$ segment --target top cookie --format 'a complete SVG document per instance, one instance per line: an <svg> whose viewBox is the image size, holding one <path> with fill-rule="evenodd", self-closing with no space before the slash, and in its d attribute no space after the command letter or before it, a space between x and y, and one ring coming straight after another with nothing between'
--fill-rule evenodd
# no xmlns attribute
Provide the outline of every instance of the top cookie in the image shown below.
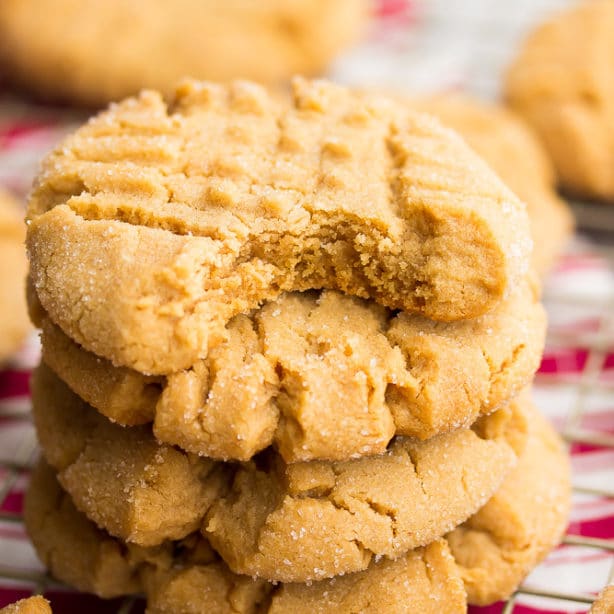
<svg viewBox="0 0 614 614"><path fill-rule="evenodd" d="M508 72L505 88L505 94L511 105L529 121L539 134L553 160L562 186L570 192L584 197L614 201L614 81L611 76L614 69L614 4L608 0L594 0L585 2L555 17L532 33Z"/></svg>
<svg viewBox="0 0 614 614"><path fill-rule="evenodd" d="M191 82L181 85L169 106L158 94L148 92L115 106L89 122L53 152L45 162L30 200L28 243L33 281L39 298L50 318L83 347L114 362L147 373L170 373L190 366L224 335L224 324L232 317L288 290L329 288L372 299L385 306L447 321L474 317L492 310L526 272L531 245L525 207L463 142L434 119L412 112L406 105L374 95L359 94L333 84L295 80L292 101L277 101L256 85L239 82L227 87Z"/></svg>
<svg viewBox="0 0 614 614"><path fill-rule="evenodd" d="M256 2L244 0L180 0L170 3L164 0L89 0L85 3L68 0L3 0L0 4L0 60L4 71L17 84L45 98L89 105L98 105L133 94L145 86L170 92L176 80L185 76L224 81L236 78L247 78L265 82L280 82L295 74L319 74L335 55L358 36L367 20L367 0L260 0Z"/></svg>
<svg viewBox="0 0 614 614"><path fill-rule="evenodd" d="M486 103L466 96L452 95L439 95L414 101L414 106L437 116L445 125L457 130L474 150L483 157L504 182L526 203L531 225L531 232L534 244L532 262L534 269L543 274L551 267L573 229L573 217L567 204L556 194L554 168L537 136L521 118L510 110L500 105Z"/></svg>

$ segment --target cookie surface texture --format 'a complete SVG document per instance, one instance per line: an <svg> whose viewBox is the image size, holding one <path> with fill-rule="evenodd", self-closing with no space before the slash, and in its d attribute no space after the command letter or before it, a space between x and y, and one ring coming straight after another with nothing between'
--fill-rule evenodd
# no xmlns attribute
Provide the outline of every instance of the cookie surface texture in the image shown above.
<svg viewBox="0 0 614 614"><path fill-rule="evenodd" d="M209 356L189 369L166 377L149 377L124 367L117 367L76 345L47 317L41 316L43 359L73 391L112 420L128 426L152 421L156 439L201 455L221 459L249 460L255 453L273 444L287 462L311 460L343 460L361 455L383 453L394 434L424 439L455 428L468 427L479 415L491 413L527 385L538 365L544 341L545 313L539 301L537 283L526 281L490 314L468 321L440 324L409 313L394 314L382 307L329 290L321 293L287 293L248 315L237 316L227 325L228 339L210 352Z"/></svg>
<svg viewBox="0 0 614 614"><path fill-rule="evenodd" d="M198 529L212 501L219 496L225 481L224 471L219 463L185 454L167 445L158 444L146 427L123 428L111 423L80 400L49 370L41 365L34 374L32 386L34 419L44 456L57 471L59 480L72 497L76 505L100 526L127 541L147 546L157 544L166 539L178 539Z"/></svg>
<svg viewBox="0 0 614 614"><path fill-rule="evenodd" d="M209 614L218 614L267 612L273 614L290 611L299 613L308 611L326 614L342 611L369 611L375 599L380 613L399 614L415 604L416 612L455 614L466 611L466 593L459 573L445 540L438 540L426 547L412 551L394 561L385 560L371 564L366 571L308 585L273 585L267 582L233 574L215 554L202 538L191 536L180 542L168 542L157 548L140 548L123 544L99 529L73 506L69 497L61 489L51 469L43 462L36 468L26 501L26 525L39 555L56 578L83 590L107 597L143 591L147 597L147 611L151 614L201 614L205 603ZM116 562L114 579L107 575L103 584L100 579L102 570L107 570L111 554L122 551L123 560ZM84 557L76 552L80 548L87 551L88 565L81 567L75 565ZM41 531L46 525L48 533L43 535ZM54 546L54 556L49 555Z"/></svg>
<svg viewBox="0 0 614 614"><path fill-rule="evenodd" d="M546 273L562 250L573 229L573 217L567 204L556 193L554 169L546 151L537 136L521 117L502 105L490 104L462 95L440 95L414 101L419 109L434 114L447 126L459 132L467 142L493 169L521 200L527 204L534 247L532 259L533 268L542 274Z"/></svg>
<svg viewBox="0 0 614 614"><path fill-rule="evenodd" d="M171 104L151 91L117 105L82 127L47 158L30 199L28 243L34 288L49 317L83 347L116 364L151 374L165 374L192 366L225 336L225 324L234 316L278 297L282 291L330 288L444 322L474 317L493 310L526 274L531 244L525 207L457 136L436 121L387 98L357 93L325 82L296 79L292 101L277 101L257 85L239 82L227 87L191 82L179 87Z"/></svg>
<svg viewBox="0 0 614 614"><path fill-rule="evenodd" d="M526 118L540 136L554 163L562 187L569 193L581 198L614 202L614 85L611 76L614 66L614 5L606 0L593 0L579 3L571 9L557 15L539 27L529 36L507 74L505 94L511 106Z"/></svg>
<svg viewBox="0 0 614 614"><path fill-rule="evenodd" d="M214 502L203 526L205 536L234 572L285 582L305 582L365 569L371 560L381 557L396 558L409 549L425 545L438 538L443 526L456 526L482 505L497 488L516 460L516 448L521 447L526 420L519 400L512 407L482 419L475 429L462 429L421 442L400 438L393 441L384 455L337 463L313 462L288 465L267 458L241 467L236 473L229 493Z"/></svg>
<svg viewBox="0 0 614 614"><path fill-rule="evenodd" d="M456 548L457 560L451 557L445 540L437 540L425 548L416 549L393 561L384 558L370 564L367 570L309 584L273 584L231 573L202 537L191 535L178 542L168 542L156 547L143 548L120 542L99 529L74 507L70 499L61 489L52 470L42 462L36 469L26 499L26 524L40 557L49 567L55 577L87 591L107 596L144 592L147 597L149 611L159 614L202 611L204 599L213 612L260 612L311 611L327 614L355 607L360 611L401 612L399 605L416 604L416 612L465 612L467 598L461 576L473 603L493 601L503 598L519 584L528 570L527 564L534 565L560 537L569 506L569 467L558 439L550 427L533 411L529 416L529 437L517 469L506 479L498 493L474 516L448 536L453 552ZM546 497L533 496L545 484ZM485 539L468 539L479 532ZM520 504L513 506L514 496L520 496ZM535 523L542 513L546 521ZM78 564L85 555L87 564ZM486 582L484 589L475 586Z"/></svg>
<svg viewBox="0 0 614 614"><path fill-rule="evenodd" d="M125 555L125 547L115 540L111 539L75 508L69 496L61 490L50 467L41 461L32 474L30 486L25 500L24 519L28 533L42 562L50 569L55 576L75 588L107 598L135 592L141 587L134 573L134 566Z"/></svg>
<svg viewBox="0 0 614 614"><path fill-rule="evenodd" d="M0 362L5 360L20 347L31 328L28 319L25 297L25 286L27 262L24 244L25 234L24 213L15 200L10 194L0 190L0 312L3 316L0 323Z"/></svg>
<svg viewBox="0 0 614 614"><path fill-rule="evenodd" d="M33 597L22 599L18 601L0 609L0 614L51 614L52 611L48 602L43 596L33 596Z"/></svg>
<svg viewBox="0 0 614 614"><path fill-rule="evenodd" d="M33 381L33 414L44 457L58 472L59 481L81 511L113 535L142 546L157 545L168 539L180 539L201 526L212 544L235 570L269 579L298 581L332 576L345 571L365 569L377 554L396 558L411 548L428 544L465 520L493 494L515 462L526 424L522 409L502 410L482 419L474 429L463 429L421 442L398 437L383 455L336 463L319 461L286 465L276 453L266 452L254 462L234 467L186 454L170 446L157 443L148 427L121 427L111 423L79 399L47 368L40 366ZM381 471L389 476L387 489L381 489Z"/></svg>
<svg viewBox="0 0 614 614"><path fill-rule="evenodd" d="M133 94L144 88L154 88L170 93L176 80L186 76L221 81L242 78L265 82L280 83L295 74L316 75L324 69L334 56L362 33L368 14L368 3L363 0L262 0L258 2L243 0L180 0L172 6L163 0L94 0L84 4L70 0L3 0L0 9L0 57L4 71L16 84L45 98L95 106ZM110 39L114 41L113 45L104 44Z"/></svg>
<svg viewBox="0 0 614 614"><path fill-rule="evenodd" d="M236 581L245 577L231 574L223 586L224 590L230 584L233 610L219 608L220 614L230 611L248 612L261 611L270 614L284 614L288 612L299 614L333 614L337 612L380 612L388 614L400 614L410 611L432 614L460 614L466 611L466 594L455 564L443 540L438 540L426 547L411 551L393 561L385 559L371 565L364 571L309 584L279 584L264 598L264 607L253 597L254 585L243 586ZM189 614L199 614L205 593L209 604L209 594L222 593L216 582L219 571L207 567L195 565L160 575L156 586L147 591L148 611L154 614L169 614L180 611ZM262 609L256 610L258 604Z"/></svg>

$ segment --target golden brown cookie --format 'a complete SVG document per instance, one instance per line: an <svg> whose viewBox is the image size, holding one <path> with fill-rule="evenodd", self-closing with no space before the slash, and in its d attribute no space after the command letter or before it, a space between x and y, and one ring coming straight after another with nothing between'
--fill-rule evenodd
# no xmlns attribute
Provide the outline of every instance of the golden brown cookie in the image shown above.
<svg viewBox="0 0 614 614"><path fill-rule="evenodd" d="M62 143L46 160L30 199L28 241L32 279L43 308L64 332L93 353L145 373L162 374L190 367L224 336L226 323L233 317L279 296L282 291L328 288L371 299L386 306L446 321L475 317L493 310L526 274L531 243L525 207L460 139L433 119L413 112L405 105L377 95L360 94L325 82L296 79L291 100L279 102L255 84L240 82L227 87L190 81L179 87L170 104L151 91L127 100L95 118Z"/></svg>
<svg viewBox="0 0 614 614"><path fill-rule="evenodd" d="M181 452L170 446L158 444L147 427L122 428L111 423L80 400L50 371L41 365L34 374L32 383L33 413L40 443L47 461L58 470L60 482L73 498L77 506L100 526L128 541L143 545L157 544L166 539L178 539L199 528L203 517L225 485L225 467L213 461Z"/></svg>
<svg viewBox="0 0 614 614"><path fill-rule="evenodd" d="M70 499L59 487L53 470L41 461L32 473L30 486L25 500L24 519L28 533L42 562L50 569L57 578L80 590L95 593L102 597L110 597L137 592L140 588L139 578L135 571L136 566L126 554L126 548L116 540L110 539L82 514L75 507Z"/></svg>
<svg viewBox="0 0 614 614"><path fill-rule="evenodd" d="M253 614L257 611L271 614L313 612L325 614L352 611L370 612L370 604L378 603L378 612L389 614L406 612L408 606L427 614L457 614L466 610L466 595L459 572L444 540L439 540L425 547L409 552L395 561L383 559L364 571L309 585L276 585L231 573L202 538L190 536L181 542L168 542L158 548L140 548L120 542L99 529L74 507L69 497L60 488L51 469L41 462L35 470L26 500L26 525L39 555L55 577L85 591L109 597L143 590L147 595L148 614L201 614L206 603L207 614ZM116 560L116 554L121 551L124 560Z"/></svg>
<svg viewBox="0 0 614 614"><path fill-rule="evenodd" d="M461 429L420 442L396 437L384 455L337 463L317 461L287 465L266 457L241 467L236 473L229 493L213 503L203 526L205 536L234 572L284 582L300 582L316 580L365 569L371 560L385 557L394 559L410 549L428 544L442 535L442 526L455 527L483 504L498 487L516 459L516 449L521 446L526 425L523 406L528 400L524 397L509 408L483 418L471 429Z"/></svg>
<svg viewBox="0 0 614 614"><path fill-rule="evenodd" d="M486 590L494 601L509 595L511 580L519 585L528 569L527 564L535 565L544 554L545 544L553 545L560 536L569 505L569 465L552 430L535 411L529 414L529 442L518 466L499 491L465 526L454 531L447 539L461 552L458 562L451 559L445 541L438 540L426 547L414 550L393 561L384 558L370 564L367 570L309 584L272 584L233 574L219 559L204 540L192 535L179 542L168 542L156 548L141 548L119 542L98 529L74 508L69 497L61 491L52 471L42 462L37 469L26 499L26 523L39 555L57 578L91 592L108 596L139 590L147 593L149 614L200 614L204 602L213 614L268 612L311 612L326 614L349 611L397 613L410 611L454 613L466 611L466 594L459 581L459 572L464 577L471 602L484 601L485 593L476 588L476 582L487 581ZM479 517L479 534L493 539L468 539L468 534L477 534L474 519ZM124 558L109 566L119 550ZM538 496L538 490L545 486L546 497ZM523 504L513 506L516 495ZM543 513L546 523L536 522ZM502 527L507 521L508 526L503 537ZM522 521L525 509L529 520ZM511 504L502 507L504 498ZM80 564L86 555L88 564Z"/></svg>
<svg viewBox="0 0 614 614"><path fill-rule="evenodd" d="M88 105L98 105L133 94L146 87L170 92L176 80L185 76L222 81L238 78L279 83L297 73L315 75L323 71L337 53L357 38L364 28L368 12L366 0L260 0L256 2L245 0L180 0L171 5L164 0L90 0L87 5L71 0L3 0L0 6L0 61L4 72L18 85L44 98Z"/></svg>
<svg viewBox="0 0 614 614"><path fill-rule="evenodd" d="M2 314L0 329L0 363L6 359L20 347L31 327L28 320L25 298L25 285L27 262L24 245L25 231L25 225L23 221L23 212L12 196L0 189L0 314Z"/></svg>
<svg viewBox="0 0 614 614"><path fill-rule="evenodd" d="M470 603L484 605L509 597L525 577L560 541L566 529L571 500L570 469L568 456L559 437L544 417L535 411L529 418L529 435L519 463L489 502L463 525L447 536L453 554L460 567Z"/></svg>
<svg viewBox="0 0 614 614"><path fill-rule="evenodd" d="M222 614L233 612L265 612L270 614L331 614L342 612L401 614L416 612L423 614L460 614L466 611L466 594L456 566L443 540L438 540L427 546L411 551L393 561L385 559L373 563L364 571L308 584L295 584L262 585L250 578L230 573L225 567L191 565L160 573L145 583L149 614L200 614L204 603L215 605L206 611Z"/></svg>
<svg viewBox="0 0 614 614"><path fill-rule="evenodd" d="M38 595L28 598L22 599L18 601L0 609L0 614L51 614L52 612L48 601L43 596Z"/></svg>
<svg viewBox="0 0 614 614"><path fill-rule="evenodd" d="M434 114L446 125L458 131L472 148L484 158L510 188L526 203L531 225L534 247L532 261L533 267L542 274L550 268L573 231L573 217L567 204L556 195L554 168L542 145L535 134L520 116L502 106L459 95L439 95L413 101L414 105L420 110Z"/></svg>
<svg viewBox="0 0 614 614"><path fill-rule="evenodd" d="M542 416L536 410L528 413L529 437L517 467L504 482L499 490L477 514L447 536L471 604L488 604L508 597L520 584L529 571L540 562L561 539L566 525L570 504L570 466L560 439ZM322 602L322 590L342 590L339 577L314 583L309 586L298 584L283 584L272 600L273 606L278 598L279 612L293 611L304 603L304 608L296 611L307 612L310 606L316 612L345 611L342 603L332 598L330 603L320 609L312 604ZM206 578L197 581L198 573L189 567L172 577L180 586L168 588L175 598L165 609L161 608L157 613L170 612L182 602L198 603L199 587L207 586ZM400 610L394 609L394 600L381 594L380 599L372 599L372 610L366 605L351 611L380 612L414 611L421 612L420 608ZM351 579L372 573L373 566L360 574L347 574L342 582L351 585ZM437 564L438 583L446 580L440 575L442 568ZM160 589L163 595L167 588L163 582ZM370 578L376 583L379 578L373 574ZM457 602L453 602L458 611L462 611ZM478 532L485 539L476 539ZM452 571L446 568L446 575ZM443 612L444 604L439 604Z"/></svg>
<svg viewBox="0 0 614 614"><path fill-rule="evenodd" d="M540 136L554 163L560 183L566 191L581 197L610 201L614 200L614 82L611 77L614 67L614 4L608 0L592 0L582 2L554 17L531 33L508 72L505 87L505 94L511 106L526 118Z"/></svg>
<svg viewBox="0 0 614 614"><path fill-rule="evenodd" d="M237 316L227 326L228 338L190 369L164 377L146 376L125 367L117 367L87 351L68 338L44 313L37 318L42 330L43 359L78 395L111 419L127 426L152 421L154 433L160 441L178 445L188 451L215 458L246 460L273 443L287 463L315 459L344 460L354 456L382 453L395 434L424 439L455 428L468 427L479 415L491 413L528 384L538 366L543 346L546 321L535 282L525 282L492 313L470 321L438 323L407 313L396 314L374 304L333 292L285 294L250 314Z"/></svg>
<svg viewBox="0 0 614 614"><path fill-rule="evenodd" d="M183 537L201 525L212 544L235 571L274 580L301 581L364 569L377 554L395 558L412 548L428 544L461 523L489 498L515 463L517 452L522 446L526 420L520 401L479 421L473 429L462 429L422 442L395 438L384 455L337 463L316 462L287 465L272 451L264 453L248 464L232 466L183 453L167 445L158 444L146 427L125 428L111 423L79 399L45 366L36 371L32 386L34 420L46 460L58 470L58 479L80 509L101 527L124 540L145 546Z"/></svg>
<svg viewBox="0 0 614 614"><path fill-rule="evenodd" d="M612 614L614 611L614 583L604 589L599 595L593 604L590 610L590 614Z"/></svg>

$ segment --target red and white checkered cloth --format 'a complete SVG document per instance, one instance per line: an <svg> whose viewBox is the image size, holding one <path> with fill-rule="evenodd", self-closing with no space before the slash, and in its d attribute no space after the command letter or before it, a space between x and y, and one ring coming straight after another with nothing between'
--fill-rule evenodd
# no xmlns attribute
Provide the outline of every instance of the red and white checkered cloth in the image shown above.
<svg viewBox="0 0 614 614"><path fill-rule="evenodd" d="M577 236L546 282L545 299L550 318L547 347L533 393L538 404L570 442L575 486L574 503L567 540L525 580L525 590L515 597L514 613L587 612L589 604L567 599L555 600L539 595L556 593L591 597L605 585L614 567L614 236L604 250ZM555 7L570 3L565 1L494 3L483 0L380 0L368 41L338 61L332 71L333 77L343 82L400 87L415 91L462 87L486 95L494 95L501 71L525 29ZM27 472L36 454L35 436L29 418L28 378L40 355L35 334L0 374L0 607L43 587L57 613L138 612L143 610L142 601L102 601L47 582L43 568L28 541L20 519ZM75 112L25 104L0 91L0 183L22 197L28 190L41 156L84 117ZM486 608L472 608L473 613L501 613L503 603Z"/></svg>

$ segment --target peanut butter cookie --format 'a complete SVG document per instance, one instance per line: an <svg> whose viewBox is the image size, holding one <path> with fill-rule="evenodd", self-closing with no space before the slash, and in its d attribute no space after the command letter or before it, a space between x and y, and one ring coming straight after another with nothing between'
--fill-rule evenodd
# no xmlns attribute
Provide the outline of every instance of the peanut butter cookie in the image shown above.
<svg viewBox="0 0 614 614"><path fill-rule="evenodd" d="M151 91L116 105L78 130L47 158L30 199L28 242L32 278L39 300L53 322L83 347L115 363L149 374L165 374L191 367L225 336L227 321L286 291L329 288L444 322L475 317L493 310L526 274L531 246L525 207L454 133L441 127L435 119L412 112L408 106L377 95L361 94L324 82L297 79L291 100L278 101L253 83L236 83L227 87L190 81L179 87L170 104Z"/></svg>
<svg viewBox="0 0 614 614"><path fill-rule="evenodd" d="M470 603L485 603L487 598L495 601L506 596L519 584L531 565L535 564L560 537L569 505L569 465L552 430L534 411L529 416L529 440L517 467L504 482L498 494L464 525L447 536L459 556L456 560L451 557L445 541L438 540L425 547L410 551L394 561L384 558L377 562L372 561L365 571L307 584L273 584L231 573L203 538L193 534L178 542L167 542L157 547L143 548L111 538L75 509L69 497L60 488L51 469L41 462L35 471L26 499L26 523L39 555L57 578L84 590L108 597L139 591L146 592L149 614L200 614L204 602L212 614L268 612L312 612L323 614L350 611L396 613L411 611L455 614L466 610L467 595L459 579L463 576ZM542 513L547 522L537 522ZM522 503L514 506L516 495ZM486 582L484 591L477 585Z"/></svg>
<svg viewBox="0 0 614 614"><path fill-rule="evenodd" d="M532 260L533 268L543 275L553 264L573 230L573 217L567 204L556 193L554 168L543 146L536 135L520 116L502 106L463 96L441 95L414 101L418 109L434 114L446 125L459 132L471 147L488 162L501 178L527 205L534 246Z"/></svg>
<svg viewBox="0 0 614 614"><path fill-rule="evenodd" d="M614 4L608 0L582 1L539 27L529 36L507 74L505 94L511 106L526 118L540 136L554 163L560 183L565 190L580 197L614 202L614 83L611 77L614 67Z"/></svg>
<svg viewBox="0 0 614 614"><path fill-rule="evenodd" d="M466 610L466 595L459 572L444 540L438 540L427 546L409 552L395 561L384 559L371 565L365 571L310 585L275 585L230 572L202 538L191 536L180 542L168 542L157 548L141 548L120 542L99 529L74 507L68 495L62 491L52 470L41 461L35 470L26 500L26 524L39 556L57 578L79 589L105 597L118 596L137 591L146 593L148 614L201 614L205 603L207 614L240 614L302 612L329 614L341 611L372 611L370 604L378 603L378 612L393 614L406 612L408 607L427 614L457 614Z"/></svg>
<svg viewBox="0 0 614 614"><path fill-rule="evenodd" d="M75 344L41 312L43 359L74 392L109 418L126 426L152 421L155 438L195 453L219 459L249 460L255 453L273 444L286 462L313 460L345 460L354 456L383 453L394 434L424 439L455 428L470 426L479 415L493 412L529 383L539 363L544 341L545 313L539 301L537 284L527 280L491 313L472 320L441 324L407 313L396 314L377 305L331 291L317 293L288 293L249 314L236 316L227 325L227 340L211 350L208 357L187 370L164 377L146 376L125 367L116 367Z"/></svg>
<svg viewBox="0 0 614 614"><path fill-rule="evenodd" d="M225 469L220 463L181 452L170 446L158 444L146 427L123 428L111 423L80 400L50 371L41 365L35 373L32 384L34 420L43 452L48 462L58 470L61 483L74 499L77 506L100 526L128 541L143 545L157 544L166 539L178 539L199 528L203 518L213 500L219 496L226 483Z"/></svg>
<svg viewBox="0 0 614 614"><path fill-rule="evenodd" d="M522 397L508 408L481 419L472 429L461 429L420 442L397 437L384 455L337 463L316 462L285 465L269 458L243 466L236 473L229 493L214 502L203 525L203 533L234 572L284 582L305 582L365 569L371 560L384 556L393 559L410 549L425 545L441 536L442 526L455 527L486 502L515 463L517 451L524 444L526 398Z"/></svg>
<svg viewBox="0 0 614 614"><path fill-rule="evenodd" d="M18 601L0 609L0 614L51 614L52 612L48 601L43 596L33 596L33 597L22 599Z"/></svg>
<svg viewBox="0 0 614 614"><path fill-rule="evenodd" d="M187 614L200 614L204 603L215 604L212 612L226 613L235 612L265 612L269 614L330 614L344 612L403 614L409 611L424 614L459 614L466 611L466 594L455 563L444 541L438 540L425 547L413 550L393 561L385 559L371 563L366 570L307 585L294 583L262 586L261 582L231 573L223 566L189 565L160 573L145 582L149 614L169 614L179 612Z"/></svg>
<svg viewBox="0 0 614 614"><path fill-rule="evenodd" d="M137 568L140 561L130 560L131 547L109 537L76 509L69 496L60 488L54 472L44 461L40 461L32 474L24 508L24 519L28 533L42 562L50 569L54 576L75 588L107 598L138 592L141 586Z"/></svg>
<svg viewBox="0 0 614 614"><path fill-rule="evenodd" d="M323 71L337 53L357 38L364 28L368 14L367 0L260 0L256 2L244 0L179 0L171 4L163 0L90 0L85 4L71 0L3 0L0 4L0 60L4 73L18 85L44 98L88 105L99 105L136 93L143 87L156 88L169 93L177 79L187 76L224 81L240 77L279 84L297 73L315 75Z"/></svg>
<svg viewBox="0 0 614 614"><path fill-rule="evenodd" d="M524 440L525 418L519 401L479 421L472 429L461 429L422 442L401 438L394 439L384 455L337 463L316 462L287 465L273 452L265 452L249 464L232 466L183 453L167 445L158 444L147 427L121 427L111 423L79 399L48 369L41 365L33 381L33 413L43 452L48 462L58 470L58 479L80 509L101 527L126 541L147 546L183 537L202 525L207 537L234 571L273 580L306 581L364 569L377 554L395 558L412 548L428 544L467 519L493 494L513 465Z"/></svg>
<svg viewBox="0 0 614 614"><path fill-rule="evenodd" d="M31 328L28 319L25 298L25 285L27 262L24 244L25 234L25 225L23 221L23 212L19 206L9 194L0 189L0 313L2 317L0 321L0 362L5 360L18 349Z"/></svg>

